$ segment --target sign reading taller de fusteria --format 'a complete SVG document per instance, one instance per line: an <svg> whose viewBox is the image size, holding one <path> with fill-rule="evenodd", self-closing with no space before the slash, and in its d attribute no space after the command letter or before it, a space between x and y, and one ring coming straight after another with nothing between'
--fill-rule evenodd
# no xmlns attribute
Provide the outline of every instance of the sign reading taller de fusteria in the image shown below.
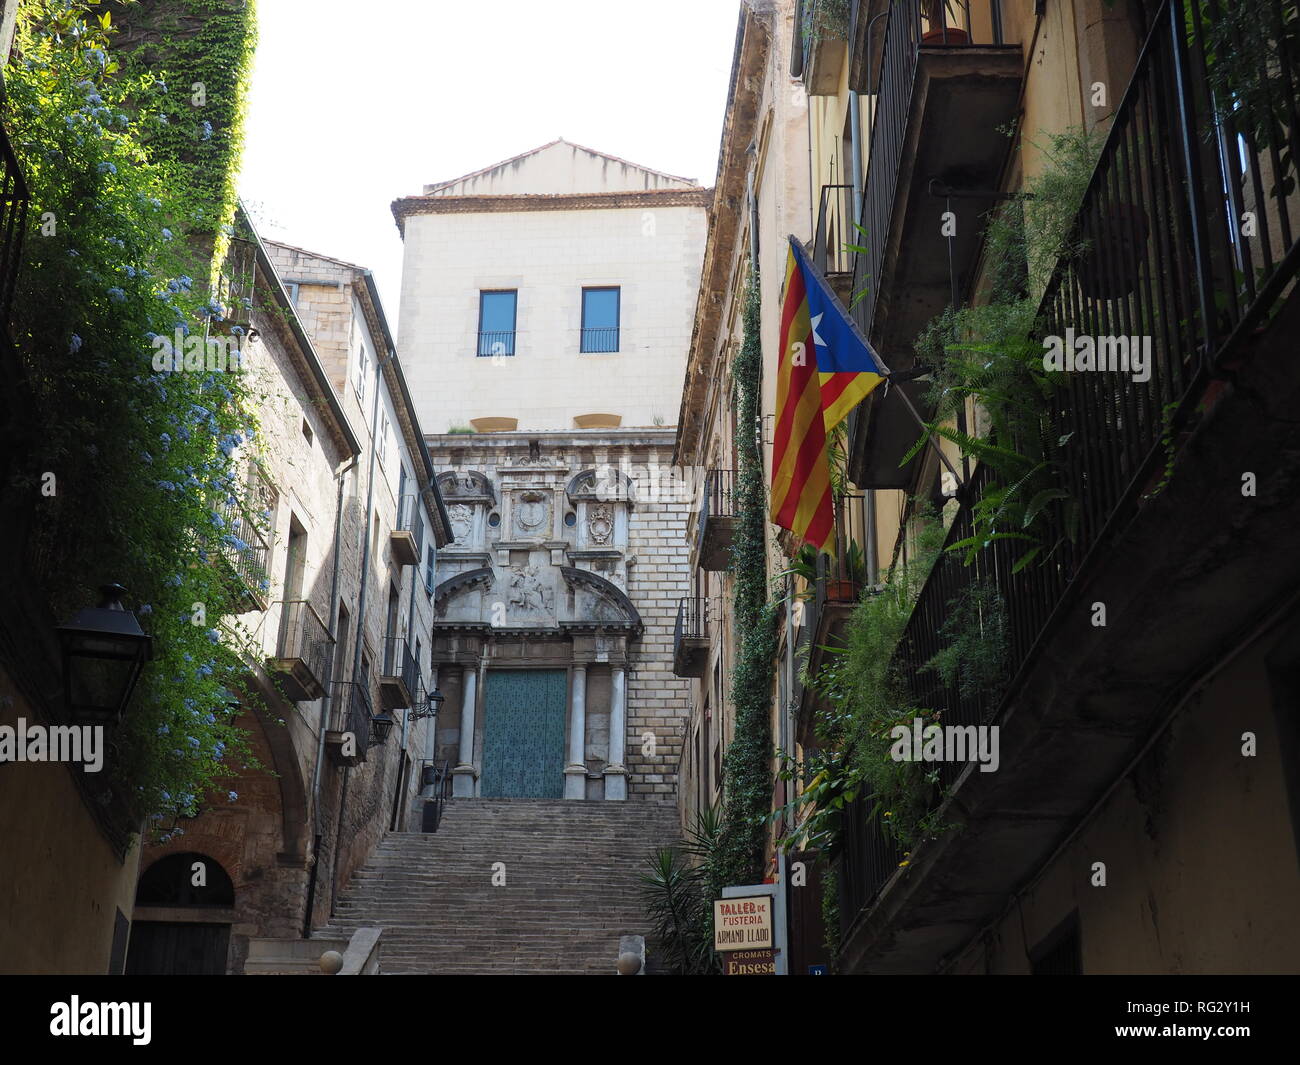
<svg viewBox="0 0 1300 1065"><path fill-rule="evenodd" d="M714 949L720 952L746 950L760 950L773 947L772 897L768 895L730 898L714 900Z"/></svg>

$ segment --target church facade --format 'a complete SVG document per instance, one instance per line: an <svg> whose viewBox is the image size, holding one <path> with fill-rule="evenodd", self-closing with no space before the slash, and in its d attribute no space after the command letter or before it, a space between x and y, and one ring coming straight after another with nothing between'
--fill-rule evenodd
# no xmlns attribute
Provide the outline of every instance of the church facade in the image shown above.
<svg viewBox="0 0 1300 1065"><path fill-rule="evenodd" d="M688 579L686 524L692 486L671 468L674 429L706 226L707 189L559 140L550 145L394 203L405 246L400 346L423 424L435 430L426 439L448 509L453 540L438 556L432 655L443 702L432 756L448 768L454 797L672 801L689 692L671 670L674 625Z"/></svg>

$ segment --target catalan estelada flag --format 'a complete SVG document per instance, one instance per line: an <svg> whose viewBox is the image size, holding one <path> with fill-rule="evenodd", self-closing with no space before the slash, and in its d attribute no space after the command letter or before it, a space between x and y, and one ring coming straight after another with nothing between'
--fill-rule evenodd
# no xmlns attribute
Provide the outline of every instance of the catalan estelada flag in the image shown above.
<svg viewBox="0 0 1300 1065"><path fill-rule="evenodd" d="M831 539L833 517L826 437L889 372L808 260L798 240L791 235L780 330L781 345L778 368L771 503L772 521L823 551Z"/></svg>

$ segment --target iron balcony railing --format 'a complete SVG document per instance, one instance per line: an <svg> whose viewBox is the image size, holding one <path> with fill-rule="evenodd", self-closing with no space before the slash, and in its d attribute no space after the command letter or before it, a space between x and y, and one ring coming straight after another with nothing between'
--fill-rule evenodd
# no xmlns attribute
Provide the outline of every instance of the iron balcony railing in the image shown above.
<svg viewBox="0 0 1300 1065"><path fill-rule="evenodd" d="M270 550L266 539L256 521L231 497L224 497L215 508L223 523L223 528L219 535L218 548L220 555L253 597L262 602L269 588L268 565Z"/></svg>
<svg viewBox="0 0 1300 1065"><path fill-rule="evenodd" d="M706 474L696 529L696 547L698 552L704 548L706 536L710 535L710 522L719 519L731 519L736 517L736 500L735 489L736 471L728 469L710 469ZM724 536L725 545L729 547L729 536ZM720 568L726 568L724 562Z"/></svg>
<svg viewBox="0 0 1300 1065"><path fill-rule="evenodd" d="M312 604L305 600L279 602L280 620L276 658L283 660L299 660L310 670L311 676L319 685L325 683L335 641Z"/></svg>
<svg viewBox="0 0 1300 1065"><path fill-rule="evenodd" d="M423 557L423 532L424 526L420 496L412 494L404 495L399 501L396 523L397 530L410 533L414 540L414 549L417 561Z"/></svg>
<svg viewBox="0 0 1300 1065"><path fill-rule="evenodd" d="M674 646L680 645L685 639L708 639L708 601L706 597L692 596L680 598L674 632Z"/></svg>
<svg viewBox="0 0 1300 1065"><path fill-rule="evenodd" d="M392 635L384 638L382 678L399 678L405 686L408 694L413 698L416 692L419 672L416 661L410 651L408 642L404 636Z"/></svg>
<svg viewBox="0 0 1300 1065"><path fill-rule="evenodd" d="M14 293L20 268L23 242L29 206L29 195L22 168L14 152L6 131L0 126L0 315L7 328L10 319Z"/></svg>
<svg viewBox="0 0 1300 1065"><path fill-rule="evenodd" d="M331 686L331 703L329 729L335 732L351 732L355 739L355 755L360 760L364 760L370 744L371 722L374 716L374 706L372 696L367 685L353 681L338 681Z"/></svg>
<svg viewBox="0 0 1300 1065"><path fill-rule="evenodd" d="M995 720L1050 633L1055 614L1152 479L1168 459L1163 438L1198 401L1213 365L1239 351L1238 340L1267 320L1294 286L1300 258L1295 224L1300 205L1290 148L1275 143L1279 135L1291 142L1300 132L1294 72L1274 49L1255 44L1236 53L1235 64L1250 55L1255 84L1274 97L1256 105L1280 119L1272 135L1265 129L1274 119L1213 98L1216 73L1208 32L1225 8L1212 0L1187 5L1165 2L1157 13L1081 204L1071 245L1086 250L1059 263L1040 306L1042 336L1086 335L1139 341L1150 379L1136 383L1134 371L1064 373L1043 428L1045 440L1065 440L1061 486L1069 492L1079 519L1073 538L1065 536L1063 514L1051 511L1046 541L1055 545L1047 561L1015 570L1023 545L1007 539L990 542L966 566L963 552L943 552L922 588L894 657L917 707L943 711L944 724L969 725ZM999 626L1008 649L1003 678L974 693L946 686L927 664L942 647L941 629L958 599L985 591L1004 613L982 613L980 623ZM872 901L898 866L895 856L864 803L846 817L842 905L846 926ZM974 471L946 538L946 546L973 535L972 507L992 478L986 466ZM1279 40L1286 0L1267 5ZM951 785L960 766L943 764L939 784ZM1248 205L1256 224L1247 233L1242 205Z"/></svg>
<svg viewBox="0 0 1300 1065"><path fill-rule="evenodd" d="M477 355L481 357L506 356L515 356L516 331L481 331L477 333L478 340Z"/></svg>
<svg viewBox="0 0 1300 1065"><path fill-rule="evenodd" d="M580 353L614 353L619 351L619 327L585 327L581 329Z"/></svg>
<svg viewBox="0 0 1300 1065"><path fill-rule="evenodd" d="M859 219L864 232L853 242L869 249L855 257L853 268L854 317L866 336L870 336L894 211L894 206L920 50L922 46L998 45L1003 43L1001 9L999 0L938 0L903 0L891 4L885 24L881 69L869 141L868 164ZM934 26L923 14L923 8L937 15Z"/></svg>
<svg viewBox="0 0 1300 1065"><path fill-rule="evenodd" d="M848 274L853 272L855 254L847 246L858 244L854 218L853 185L822 185L816 228L814 236L813 259L814 265L823 276L834 274Z"/></svg>

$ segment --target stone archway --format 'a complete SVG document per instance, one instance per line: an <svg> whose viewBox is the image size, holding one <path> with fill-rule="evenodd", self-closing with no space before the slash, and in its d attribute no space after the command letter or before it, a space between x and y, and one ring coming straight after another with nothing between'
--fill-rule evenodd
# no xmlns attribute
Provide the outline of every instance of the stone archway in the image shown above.
<svg viewBox="0 0 1300 1065"><path fill-rule="evenodd" d="M135 916L132 925L126 965L126 975L221 975L227 972L231 927L234 920L235 892L231 878L218 861L200 852L176 852L157 859L142 875L137 886Z"/></svg>

